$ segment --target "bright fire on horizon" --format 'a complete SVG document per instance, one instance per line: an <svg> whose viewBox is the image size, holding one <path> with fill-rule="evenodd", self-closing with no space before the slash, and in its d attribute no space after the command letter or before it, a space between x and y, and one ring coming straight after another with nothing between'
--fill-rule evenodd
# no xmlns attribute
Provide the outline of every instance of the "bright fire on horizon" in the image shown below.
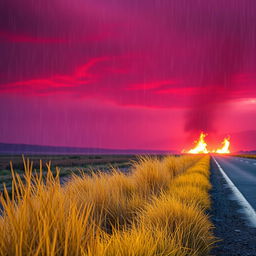
<svg viewBox="0 0 256 256"><path fill-rule="evenodd" d="M205 137L208 135L202 132L201 133L199 139L196 141L194 142L196 143L195 147L186 152L186 151L184 152L191 154L205 154L212 153L225 154L229 154L230 152L229 148L230 146L230 139L225 137L222 143L223 146L222 147L215 150L211 150L211 151L207 149L208 145L205 140Z"/></svg>

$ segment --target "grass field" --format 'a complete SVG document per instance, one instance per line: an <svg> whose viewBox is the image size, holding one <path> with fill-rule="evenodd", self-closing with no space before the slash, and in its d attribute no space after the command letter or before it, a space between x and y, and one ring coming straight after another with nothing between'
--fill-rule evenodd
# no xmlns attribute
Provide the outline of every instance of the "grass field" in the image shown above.
<svg viewBox="0 0 256 256"><path fill-rule="evenodd" d="M33 155L29 157L32 162L33 160L33 167L38 169L40 161L41 159L44 166L51 158L52 171L55 175L55 167L59 165L59 174L62 181L64 177L69 177L73 173L79 174L81 170L85 173L91 173L92 171L101 170L107 171L113 167L123 169L121 170L128 169L131 165L131 160L135 160L137 156L131 155ZM22 157L19 155L0 155L0 192L3 191L3 183L5 183L8 190L12 190L11 189L12 178L10 170L10 160L12 163L16 173L22 174L24 171ZM43 170L43 175L45 175L48 170Z"/></svg>
<svg viewBox="0 0 256 256"><path fill-rule="evenodd" d="M256 155L252 155L246 154L245 155L243 154L241 155L233 155L237 157L247 158L256 159Z"/></svg>
<svg viewBox="0 0 256 256"><path fill-rule="evenodd" d="M133 162L130 173L126 174L114 169L111 173L98 172L89 176L87 174L73 175L70 181L62 187L59 180L59 170L52 171L50 165L46 165L46 171L40 163L38 172L34 172L32 164L28 161L24 161L25 171L24 182L20 174L16 174L12 167L12 175L13 179L11 197L6 189L1 196L0 201L3 207L3 211L0 220L0 255L104 255L123 255L136 256L164 255L190 256L197 255L207 256L215 241L212 232L212 225L206 213L210 206L210 200L208 192L211 187L209 180L209 156L168 156L164 157L145 157Z"/></svg>

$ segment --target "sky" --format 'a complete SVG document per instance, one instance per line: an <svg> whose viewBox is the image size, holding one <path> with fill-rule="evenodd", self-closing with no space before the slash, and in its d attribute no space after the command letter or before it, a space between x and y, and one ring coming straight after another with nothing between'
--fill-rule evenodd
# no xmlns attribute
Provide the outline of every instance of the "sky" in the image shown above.
<svg viewBox="0 0 256 256"><path fill-rule="evenodd" d="M231 135L232 150L251 150L256 148L256 4L255 0L195 0L191 1L183 0L39 0L1 0L0 8L0 142L63 146L134 149L181 150L192 146L193 142L201 131L207 132L209 141L214 145L218 145L225 135Z"/></svg>

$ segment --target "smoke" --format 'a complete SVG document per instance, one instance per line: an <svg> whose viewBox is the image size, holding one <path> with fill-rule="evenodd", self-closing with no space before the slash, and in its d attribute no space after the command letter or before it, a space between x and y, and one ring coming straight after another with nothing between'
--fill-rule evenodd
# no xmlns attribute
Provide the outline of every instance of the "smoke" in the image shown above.
<svg viewBox="0 0 256 256"><path fill-rule="evenodd" d="M246 31L242 31L242 27L235 23L231 25L229 24L222 24L222 28L215 28L213 33L208 35L207 42L208 40L208 47L200 63L196 63L202 66L201 78L198 85L199 89L199 93L193 97L190 107L186 114L185 132L197 132L201 131L210 132L215 132L217 128L215 121L216 120L216 116L221 110L220 108L222 103L229 101L232 97L232 93L235 91L234 76L238 74L243 66L244 58L244 50L246 46L246 42L247 36Z"/></svg>

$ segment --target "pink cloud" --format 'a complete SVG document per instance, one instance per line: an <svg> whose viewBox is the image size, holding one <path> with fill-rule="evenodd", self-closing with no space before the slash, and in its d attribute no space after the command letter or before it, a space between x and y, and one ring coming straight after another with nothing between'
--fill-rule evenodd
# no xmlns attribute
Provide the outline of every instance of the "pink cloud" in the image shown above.
<svg viewBox="0 0 256 256"><path fill-rule="evenodd" d="M80 90L79 87L88 84L92 85L99 80L99 76L96 74L92 74L90 71L91 68L99 63L111 60L111 57L101 57L92 59L84 65L76 69L73 74L69 75L55 75L46 79L38 79L28 80L6 84L0 85L0 91L3 93L22 93L34 95L47 95L53 93L72 93L72 91Z"/></svg>
<svg viewBox="0 0 256 256"><path fill-rule="evenodd" d="M128 87L127 90L144 90L155 89L161 87L165 85L176 85L180 83L179 81L175 80L165 80L161 81L147 82L146 82L138 84L133 84Z"/></svg>
<svg viewBox="0 0 256 256"><path fill-rule="evenodd" d="M76 38L71 38L69 37L65 38L53 37L49 37L35 36L27 34L21 34L13 33L9 31L0 31L0 40L4 41L8 41L16 43L27 43L48 44L62 44L60 43L70 44L74 43L76 44L80 44L88 42L92 42L102 40L107 38L112 34L109 32L105 32L101 34L88 36L80 36Z"/></svg>
<svg viewBox="0 0 256 256"><path fill-rule="evenodd" d="M238 85L233 89L231 94L224 86L220 85L195 86L193 85L189 86L186 81L177 78L150 82L136 83L131 83L125 80L132 74L136 75L129 66L129 62L124 65L123 61L128 59L125 57L121 57L103 56L90 59L86 64L79 66L69 75L61 75L57 74L47 78L26 80L0 85L0 93L11 94L20 93L26 95L40 96L59 95L67 95L64 97L94 98L114 102L121 105L136 106L144 106L158 108L169 107L190 108L192 97L211 97L213 92L216 103L221 103L223 99L230 100L256 96L255 89L251 86L244 87L240 84L248 81L252 82L255 77L242 74L237 76L234 80ZM198 98L198 106L206 103ZM138 72L140 72L140 66L138 66Z"/></svg>
<svg viewBox="0 0 256 256"><path fill-rule="evenodd" d="M36 6L34 0L20 1L6 1L0 11L1 65L0 97L6 98L5 104L1 101L1 108L8 111L1 113L1 124L11 115L14 128L12 135L15 136L15 123L20 123L22 119L18 114L30 113L34 117L28 120L31 125L37 120L37 113L44 113L45 126L43 130L52 132L49 139L42 131L33 136L34 141L40 136L46 140L61 143L61 139L56 140L61 124L65 124L60 133L63 140L72 130L69 126L77 130L77 135L74 139L78 145L84 129L90 136L84 138L83 144L92 137L96 144L98 139L108 143L114 140L115 145L121 145L120 141L125 140L125 145L131 141L137 145L146 145L146 141L153 137L151 143L156 146L157 140L164 144L169 132L183 134L184 128L189 132L204 129L223 129L220 123L225 123L226 130L243 129L254 129L255 125L249 116L243 119L248 108L238 115L236 120L234 111L231 122L229 117L234 109L233 101L241 103L244 99L256 97L255 55L256 27L255 17L256 5L249 1L238 0L228 5L223 0L195 1L178 0L168 1L142 0L138 1L113 0L109 1L95 0L37 0ZM26 132L25 121L16 138L22 138L24 132L28 142L33 131ZM161 120L156 117L162 111L169 111L170 117L165 125L166 115L161 115ZM219 113L223 114L224 110L229 110L223 122L217 122ZM152 122L140 121L148 110L151 114L147 116ZM48 109L48 100L54 96L55 103ZM181 120L175 130L170 129L177 119ZM116 107L107 114L105 109L111 104ZM125 110L132 110L130 115L122 120ZM130 131L134 132L134 137L122 138ZM110 119L119 124L116 128L109 124ZM96 101L92 108L88 106L89 101ZM57 120L55 129L51 128L53 120ZM90 131L85 128L90 125L91 120L93 124ZM23 107L18 102L25 104L27 100L29 106ZM110 133L103 139L105 129ZM149 129L154 121L155 129ZM5 134L8 135L8 127L5 126ZM178 114L172 119L173 111ZM119 137L118 130L124 131ZM15 97L17 103L9 99ZM87 122L77 122L79 118ZM166 137L158 136L157 131ZM65 113L61 113L60 104ZM48 111L51 118L47 119ZM95 111L97 105L101 108Z"/></svg>
<svg viewBox="0 0 256 256"><path fill-rule="evenodd" d="M79 78L95 76L91 74L88 71L94 66L98 63L108 61L113 59L113 57L97 57L99 58L94 58L89 61L89 62L82 66L77 68L75 72L73 77L75 78Z"/></svg>

